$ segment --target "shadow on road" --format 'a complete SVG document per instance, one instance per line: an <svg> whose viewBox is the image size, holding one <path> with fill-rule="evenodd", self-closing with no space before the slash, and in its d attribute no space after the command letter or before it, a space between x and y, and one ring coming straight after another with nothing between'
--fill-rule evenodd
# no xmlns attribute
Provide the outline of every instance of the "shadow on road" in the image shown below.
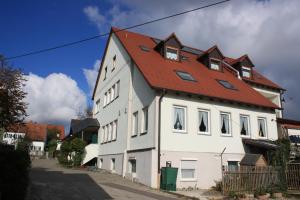
<svg viewBox="0 0 300 200"><path fill-rule="evenodd" d="M30 193L30 199L37 200L44 200L49 199L53 200L72 199L78 200L76 199L113 199L110 195L103 190L89 175L80 173L74 173L70 174L57 171L48 171L43 168L32 168L31 173L31 177L32 185Z"/></svg>

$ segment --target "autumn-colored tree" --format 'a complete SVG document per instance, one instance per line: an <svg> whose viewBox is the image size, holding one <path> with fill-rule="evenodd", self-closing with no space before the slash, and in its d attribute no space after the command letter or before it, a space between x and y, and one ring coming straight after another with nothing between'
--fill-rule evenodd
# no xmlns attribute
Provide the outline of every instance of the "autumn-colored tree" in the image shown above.
<svg viewBox="0 0 300 200"><path fill-rule="evenodd" d="M23 101L27 93L23 90L26 80L21 70L12 68L9 63L5 61L3 56L0 55L0 128L6 130L10 126L14 124L23 122L24 118L27 116L26 112L27 104Z"/></svg>

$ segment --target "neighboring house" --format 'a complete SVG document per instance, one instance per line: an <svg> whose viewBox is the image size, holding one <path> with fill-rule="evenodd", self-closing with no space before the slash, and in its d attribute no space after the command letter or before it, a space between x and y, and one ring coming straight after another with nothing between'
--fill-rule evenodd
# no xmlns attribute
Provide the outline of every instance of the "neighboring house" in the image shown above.
<svg viewBox="0 0 300 200"><path fill-rule="evenodd" d="M82 165L96 165L97 163L98 154L99 150L98 139L98 130L100 126L98 121L97 119L89 118L88 118L80 120L78 119L72 119L71 122L70 127L70 131L67 137L64 138L64 140L69 140L76 137L80 138L86 142L84 158L83 157Z"/></svg>
<svg viewBox="0 0 300 200"><path fill-rule="evenodd" d="M277 119L278 127L278 133L280 138L285 138L290 140L291 144L290 162L295 162L300 163L300 121L293 120L289 119L279 118Z"/></svg>
<svg viewBox="0 0 300 200"><path fill-rule="evenodd" d="M216 45L205 51L183 45L174 33L163 40L140 34L112 28L107 43L93 95L94 105L94 116L100 122L98 167L137 181L154 188L159 187L160 169L168 165L178 168L177 188L190 187L209 188L221 179L221 164L236 167L246 154L258 154L265 155L268 150L273 150L278 147L270 142L278 139L276 118L282 116L281 109L281 95L284 89L272 82L256 71L253 63L247 55L241 57L237 59L225 57ZM220 156L225 147L225 153Z"/></svg>
<svg viewBox="0 0 300 200"><path fill-rule="evenodd" d="M64 126L56 125L45 124L35 123L31 121L30 122L26 122L22 124L17 124L9 128L9 131L4 133L3 138L3 142L4 142L11 145L15 145L19 138L22 137L22 138L26 136L27 137L32 141L30 148L30 155L39 156L43 155L44 153L47 137L47 130L50 129L57 129L60 133L61 134L57 135L58 139L62 139L64 136Z"/></svg>

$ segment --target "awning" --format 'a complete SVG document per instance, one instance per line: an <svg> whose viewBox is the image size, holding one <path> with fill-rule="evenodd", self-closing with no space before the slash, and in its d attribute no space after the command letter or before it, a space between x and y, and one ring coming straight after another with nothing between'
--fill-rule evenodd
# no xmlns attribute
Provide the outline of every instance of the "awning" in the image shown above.
<svg viewBox="0 0 300 200"><path fill-rule="evenodd" d="M260 154L251 154L247 153L243 158L240 163L240 165L252 166L256 166L257 161L262 157L264 157Z"/></svg>
<svg viewBox="0 0 300 200"><path fill-rule="evenodd" d="M269 150L274 150L280 147L270 140L254 139L250 139L244 138L243 137L242 142L247 145L256 147L261 148L263 148Z"/></svg>

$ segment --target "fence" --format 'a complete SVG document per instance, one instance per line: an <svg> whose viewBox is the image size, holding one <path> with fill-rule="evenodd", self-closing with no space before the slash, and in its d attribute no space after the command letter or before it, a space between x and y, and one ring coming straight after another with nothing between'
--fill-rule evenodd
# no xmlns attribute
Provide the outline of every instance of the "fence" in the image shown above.
<svg viewBox="0 0 300 200"><path fill-rule="evenodd" d="M293 164L288 164L286 168L286 177L287 189L290 190L295 190L299 191L300 189L300 163L297 163Z"/></svg>
<svg viewBox="0 0 300 200"><path fill-rule="evenodd" d="M231 168L227 166L224 166L223 177L223 192L226 194L230 192L230 191L239 192L255 191L257 189L261 188L265 188L271 185L279 184L280 180L279 168L270 166L266 167L238 166L240 167Z"/></svg>

